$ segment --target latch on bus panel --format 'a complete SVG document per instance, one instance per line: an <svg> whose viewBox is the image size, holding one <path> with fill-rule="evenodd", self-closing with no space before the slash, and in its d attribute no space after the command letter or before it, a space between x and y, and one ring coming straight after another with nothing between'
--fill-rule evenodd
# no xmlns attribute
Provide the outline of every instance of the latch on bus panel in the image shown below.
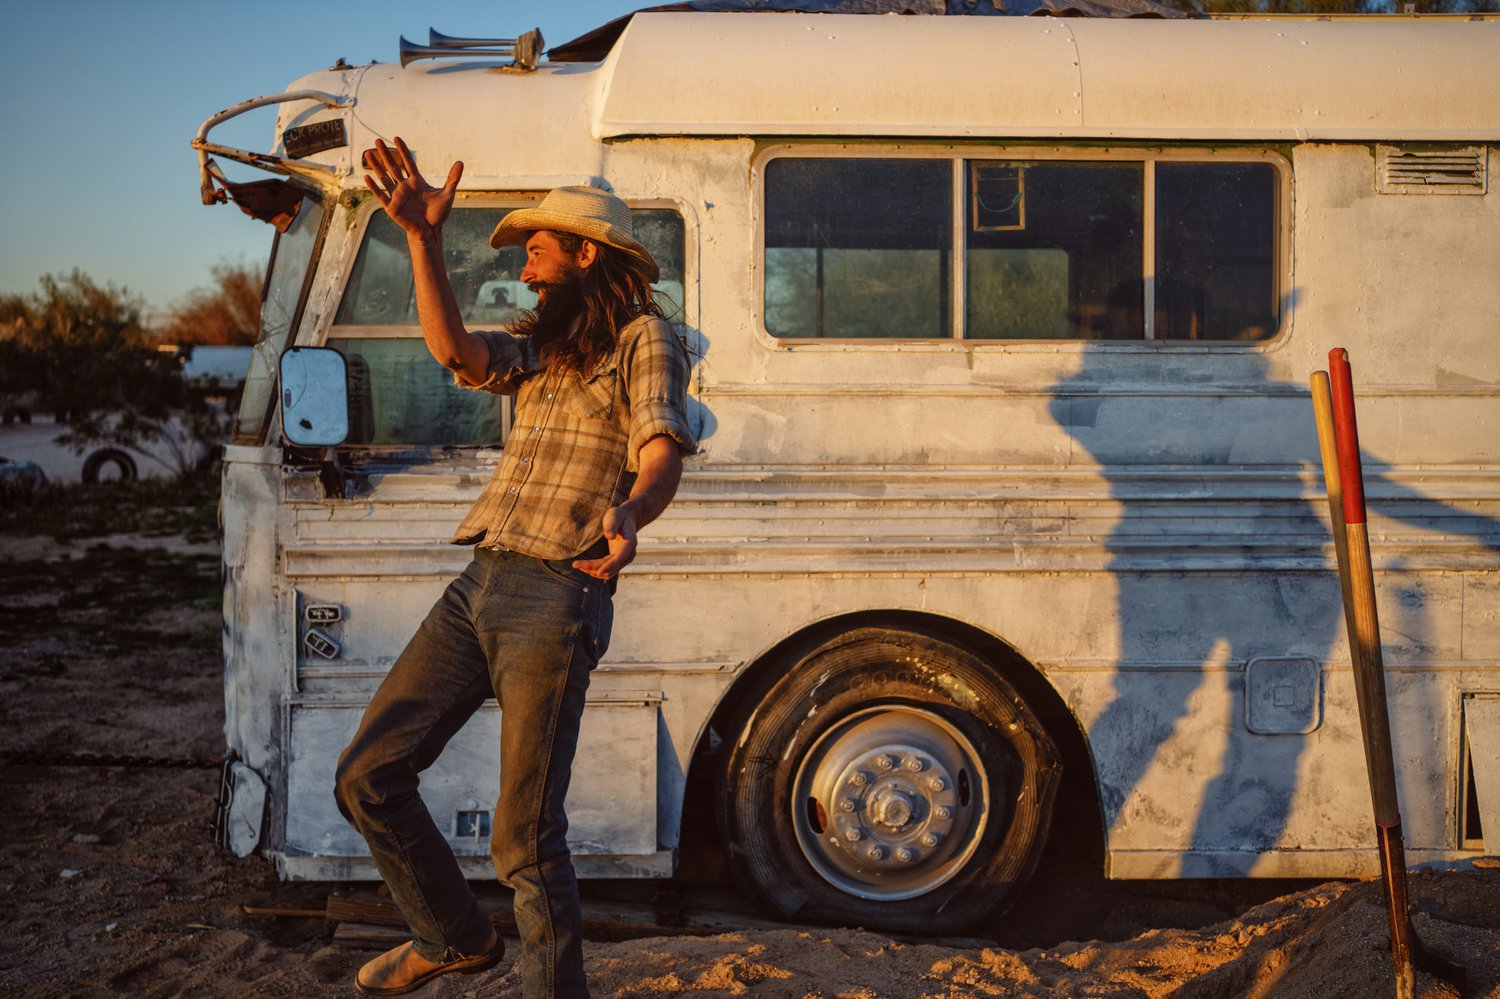
<svg viewBox="0 0 1500 999"><path fill-rule="evenodd" d="M308 652L328 660L338 659L342 654L342 649L339 643L319 626L328 626L342 622L342 606L338 604L310 603L303 608L303 619L308 626L303 636L303 643Z"/></svg>

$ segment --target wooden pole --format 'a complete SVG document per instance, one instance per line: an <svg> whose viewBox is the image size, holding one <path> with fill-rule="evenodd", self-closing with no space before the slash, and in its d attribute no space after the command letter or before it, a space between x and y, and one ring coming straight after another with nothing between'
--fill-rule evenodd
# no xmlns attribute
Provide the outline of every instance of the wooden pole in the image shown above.
<svg viewBox="0 0 1500 999"><path fill-rule="evenodd" d="M1410 999L1415 995L1414 936L1410 918L1400 814L1395 782L1391 735L1371 559L1350 364L1345 349L1330 350L1332 410L1331 418L1337 461L1330 464L1324 450L1325 482L1335 473L1329 489L1340 493L1345 547L1341 554L1341 575L1354 676L1388 912L1397 998ZM1317 380L1314 376L1314 402L1318 405ZM1320 414L1320 444L1323 436L1323 418Z"/></svg>
<svg viewBox="0 0 1500 999"><path fill-rule="evenodd" d="M1343 509L1343 495L1334 423L1332 400L1328 374L1320 369L1311 375L1311 388L1337 567L1349 644L1352 649L1356 644L1349 575L1348 544Z"/></svg>

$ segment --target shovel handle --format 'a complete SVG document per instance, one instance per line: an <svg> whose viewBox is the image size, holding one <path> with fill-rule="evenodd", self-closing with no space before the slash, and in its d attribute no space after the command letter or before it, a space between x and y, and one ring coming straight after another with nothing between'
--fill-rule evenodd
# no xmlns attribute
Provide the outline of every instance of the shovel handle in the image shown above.
<svg viewBox="0 0 1500 999"><path fill-rule="evenodd" d="M1351 649L1356 648L1358 639L1354 614L1354 606L1350 578L1350 563L1347 534L1343 511L1343 494L1329 377L1325 371L1317 371L1312 374L1310 381L1334 548L1348 638Z"/></svg>

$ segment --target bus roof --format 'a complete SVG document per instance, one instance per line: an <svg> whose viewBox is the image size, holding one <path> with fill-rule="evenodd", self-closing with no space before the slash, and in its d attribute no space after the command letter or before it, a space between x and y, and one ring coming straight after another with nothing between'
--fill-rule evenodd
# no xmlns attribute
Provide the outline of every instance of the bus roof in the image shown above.
<svg viewBox="0 0 1500 999"><path fill-rule="evenodd" d="M310 74L293 86L355 97L353 111L297 101L281 105L281 128L343 117L349 145L305 157L335 171L342 186L361 186L354 152L399 133L417 148L463 151L466 188L539 189L588 181L597 170L597 141L656 136L862 139L1260 142L1353 141L1486 143L1500 138L1500 20L1205 20L863 16L847 14L650 12L634 15L604 62L544 63L534 72L497 73L486 62L426 61L406 67L381 64Z"/></svg>
<svg viewBox="0 0 1500 999"><path fill-rule="evenodd" d="M617 18L573 40L548 49L547 56L552 61L594 62L604 59L635 14L673 11L783 13L791 12L841 14L895 14L904 16L1007 17L1042 15L1093 17L1152 17L1179 18L1197 16L1195 12L1180 9L1161 0L1007 0L1003 3L976 4L969 0L677 0L671 3L645 8Z"/></svg>
<svg viewBox="0 0 1500 999"><path fill-rule="evenodd" d="M942 18L813 14L649 13L634 16L607 61L593 128L598 139L640 135L786 135L1028 138L1288 140L1480 140L1500 138L1500 22L1487 20L1335 21L1234 21L1049 18Z"/></svg>

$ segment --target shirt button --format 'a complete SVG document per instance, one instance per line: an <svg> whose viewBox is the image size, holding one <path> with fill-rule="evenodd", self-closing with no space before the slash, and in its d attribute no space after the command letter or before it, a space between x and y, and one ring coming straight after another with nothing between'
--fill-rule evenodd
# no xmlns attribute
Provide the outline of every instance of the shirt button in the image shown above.
<svg viewBox="0 0 1500 999"><path fill-rule="evenodd" d="M522 464L523 463L529 463L530 459L529 457L524 457L520 459Z"/></svg>
<svg viewBox="0 0 1500 999"><path fill-rule="evenodd" d="M509 492L511 493L515 493L517 492L517 488L513 486L509 488Z"/></svg>
<svg viewBox="0 0 1500 999"><path fill-rule="evenodd" d="M547 399L550 400L554 397L552 393L548 393L546 396Z"/></svg>

